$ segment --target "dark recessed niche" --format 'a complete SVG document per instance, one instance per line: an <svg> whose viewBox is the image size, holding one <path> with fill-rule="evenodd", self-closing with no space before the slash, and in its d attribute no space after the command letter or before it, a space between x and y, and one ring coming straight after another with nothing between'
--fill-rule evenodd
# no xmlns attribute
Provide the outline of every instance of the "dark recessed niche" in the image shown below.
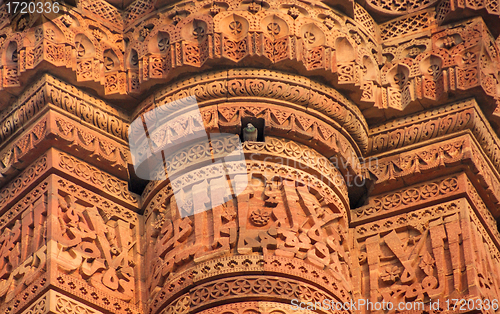
<svg viewBox="0 0 500 314"><path fill-rule="evenodd" d="M261 118L248 117L246 118L242 118L242 125L240 133L240 139L243 143L243 130L247 125L249 123L253 124L257 129L258 130L257 141L260 142L265 142L265 137L264 133L265 125L265 119Z"/></svg>
<svg viewBox="0 0 500 314"><path fill-rule="evenodd" d="M129 174L128 187L129 191L135 193L141 196L146 187L149 182L149 180L145 180L141 178L138 177L135 173L135 171L133 165L129 164L128 166Z"/></svg>

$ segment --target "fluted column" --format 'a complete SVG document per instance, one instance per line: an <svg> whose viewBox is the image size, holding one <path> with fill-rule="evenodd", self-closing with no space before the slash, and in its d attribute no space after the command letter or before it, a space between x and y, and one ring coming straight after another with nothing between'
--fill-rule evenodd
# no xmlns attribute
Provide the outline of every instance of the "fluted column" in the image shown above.
<svg viewBox="0 0 500 314"><path fill-rule="evenodd" d="M145 212L147 247L145 268L151 270L145 284L149 298L147 305L149 313L188 312L255 309L260 308L290 310L293 302L321 302L325 299L345 303L351 299L351 279L347 239L349 203L348 184L352 184L352 177L363 179L356 154L363 142L363 121L357 119L356 108L330 88L314 84L314 89L306 89L276 77L281 74L286 78L309 83L309 79L263 70L240 70L228 72L223 78L217 72L180 82L174 88L168 87L154 95L155 106L146 100L142 112L131 125L131 149L136 161L139 176L144 175L144 169L150 169L150 175L157 178L149 183L143 194ZM249 121L260 127L259 140L241 142L241 131ZM250 71L257 71L269 79L251 79L245 76ZM197 90L196 95L185 99L192 91L189 85L195 82ZM250 81L262 91L257 98ZM234 99L220 96L235 94ZM328 111L335 106L336 112Z"/></svg>

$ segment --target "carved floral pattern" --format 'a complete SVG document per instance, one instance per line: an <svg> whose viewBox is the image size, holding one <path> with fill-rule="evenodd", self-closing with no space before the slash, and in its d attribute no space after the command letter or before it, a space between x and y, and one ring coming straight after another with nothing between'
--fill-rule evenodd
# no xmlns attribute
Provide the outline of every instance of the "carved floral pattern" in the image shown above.
<svg viewBox="0 0 500 314"><path fill-rule="evenodd" d="M26 70L35 68L44 60L58 67L65 67L70 71L76 71L78 80L101 84L105 95L122 95L147 90L151 79L167 81L177 76L169 74L181 66L185 70L206 65L216 67L221 57L237 63L256 55L278 65L283 61L300 63L309 70L319 69L338 74L337 84L354 92L363 91L362 86L373 84L377 97L362 97L362 101L373 103L379 109L394 108L400 110L422 98L436 100L449 91L472 88L481 84L485 94L497 100L498 74L482 72L478 64L485 60L497 68L498 48L487 35L487 26L478 22L465 22L460 25L443 28L434 27L443 16L436 19L426 7L434 6L435 0L419 1L367 1L367 10L354 4L354 20L340 15L324 6L305 5L299 6L293 2L283 4L288 14L285 19L273 19L279 11L277 6L266 7L254 2L230 10L238 19L226 23L228 12L215 2L210 5L200 3L190 7L183 3L169 9L160 17L147 17L155 5L145 0L139 0L128 6L121 17L118 10L104 1L82 3L82 13L71 12L70 16L57 19L57 31L53 26L45 25L29 30L37 40L16 50L19 66L1 65L3 88L15 87ZM405 91L394 91L386 83L390 68L401 65L411 67L407 79L416 87ZM425 73L419 73L419 63L431 54L443 59L442 78L436 82L424 80ZM430 38L414 40L408 43L384 48L384 42L402 36L422 33L422 37L429 37L429 35L438 40L439 49L423 43ZM117 58L112 60L116 72L102 80L100 70L108 65L103 47L111 47ZM385 14L408 15L378 25L368 12L374 10ZM167 69L160 75L149 70L151 60L160 52L168 54L160 69ZM73 20L85 20L78 33L87 33L88 41L84 41L69 30ZM481 40L488 51L481 56L467 57ZM135 81L124 79L131 67L139 67L142 72ZM305 31L295 30L291 24L303 25L312 21L316 30ZM484 7L499 14L495 4L487 0ZM137 52L137 61L129 64L124 58ZM379 53L383 50L394 57L384 57L388 62L383 63ZM108 29L93 23L111 20L114 24L107 25ZM248 37L233 39L242 34L248 22ZM320 41L324 42L318 47L308 50L301 45L315 45ZM328 34L323 41L327 29L335 29L336 33ZM479 9L464 3L460 8ZM126 49L121 44L125 41L130 41ZM261 12L258 18L249 12ZM440 48L455 50L450 54ZM368 58L372 64L368 69L366 63ZM6 41L19 40L10 36ZM170 46L174 47L171 54L167 52ZM451 55L461 55L456 61ZM308 17L300 12L310 12ZM164 30L158 25L168 25ZM180 7L187 11L181 14ZM444 9L439 14L447 15ZM159 37L160 33L169 37ZM201 42L195 44L190 39Z"/></svg>

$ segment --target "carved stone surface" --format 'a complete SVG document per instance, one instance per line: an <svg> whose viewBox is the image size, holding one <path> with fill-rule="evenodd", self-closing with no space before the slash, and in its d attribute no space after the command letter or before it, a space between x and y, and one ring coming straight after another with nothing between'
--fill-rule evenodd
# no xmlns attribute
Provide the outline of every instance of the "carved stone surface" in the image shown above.
<svg viewBox="0 0 500 314"><path fill-rule="evenodd" d="M12 33L7 25L1 30L2 50L6 56L2 63L2 89L20 91L19 86L27 81L25 73L46 63L55 68L64 68L59 73L71 80L92 86L100 95L122 99L128 94L140 94L158 82L172 82L180 73L195 72L197 68L217 67L221 63L231 66L246 66L264 63L285 70L292 64L303 75L319 75L334 86L349 90L353 101L375 118L384 118L385 109L412 111L422 108L418 101L435 104L447 97L454 98L450 93L481 86L481 97L494 109L499 98L498 73L490 69L498 68L498 50L495 39L488 32L497 33L494 23L487 25L478 18L446 26L443 21L459 15L461 11L486 9L487 13L498 16L500 12L495 1L414 1L371 0L342 4L347 15L340 14L319 1L299 5L294 1L283 0L255 4L237 0L214 3L182 1L162 11L154 9L165 5L165 1L137 0L121 11L103 0L79 2L78 9L73 9L47 23L38 25L33 15L12 21L19 31ZM393 15L403 15L390 21L385 21ZM409 39L398 43L403 36ZM469 11L466 16L479 13Z"/></svg>
<svg viewBox="0 0 500 314"><path fill-rule="evenodd" d="M22 314L66 314L70 313L79 314L102 314L103 312L94 309L80 302L66 296L53 290L50 290L35 301L33 305L26 309Z"/></svg>
<svg viewBox="0 0 500 314"><path fill-rule="evenodd" d="M0 165L0 172L3 176L0 178L0 182L6 181L20 170L21 170L37 157L49 147L68 148L72 148L73 154L88 161L92 161L96 165L108 164L111 173L125 179L128 177L127 169L128 149L120 143L104 137L77 122L68 119L52 110L49 109L35 124L25 130L24 135L0 151L0 159L2 162Z"/></svg>
<svg viewBox="0 0 500 314"><path fill-rule="evenodd" d="M39 193L32 193L29 198L28 206L20 202L16 204L18 208L22 206L23 208L18 211L18 215L13 219L8 217L11 215L2 215L2 222L0 239L0 250L2 258L0 261L1 270L0 275L0 299L3 304L10 302L17 295L24 293L25 287L28 286L47 271L47 234L47 183L45 182L34 190Z"/></svg>
<svg viewBox="0 0 500 314"><path fill-rule="evenodd" d="M136 286L137 270L133 269L140 259L140 251L138 241L138 221L136 214L125 208L113 207L97 201L98 197L94 194L80 188L81 192L76 197L74 193L75 185L61 178L54 177L58 187L56 216L57 220L53 220L54 228L52 236L51 248L58 257L53 261L57 264L57 282L66 290L76 290L83 294L94 297L94 301L110 305L119 311L124 305L120 300L133 304L137 297Z"/></svg>
<svg viewBox="0 0 500 314"><path fill-rule="evenodd" d="M497 0L358 0L354 1L238 0L202 1L180 0L68 0L59 14L10 14L7 4L0 5L0 314L140 314L443 313L457 313L446 306L452 299L500 301L500 235L496 221L500 218L500 49L499 4ZM317 304L360 301L423 304L426 308L415 311L317 308ZM256 138L244 137L243 128L251 123L258 129ZM492 313L496 310L467 309L467 313ZM138 165L147 168L149 181L142 177ZM439 299L441 308L429 308Z"/></svg>
<svg viewBox="0 0 500 314"><path fill-rule="evenodd" d="M360 278L370 273L369 280L359 283L354 292L358 297L368 298L373 302L385 300L395 303L416 300L426 302L431 299L444 301L451 298L458 293L464 293L469 298L488 298L498 295L497 261L498 251L466 199L460 198L452 201L406 213L356 227L354 246L357 255L353 264L353 271ZM408 226L404 231L398 227L403 224ZM467 269L466 273L462 275L463 269Z"/></svg>
<svg viewBox="0 0 500 314"><path fill-rule="evenodd" d="M490 210L496 218L499 214L497 205L500 199L500 186L498 169L489 166L491 161L487 159L476 143L470 135L466 134L450 140L443 140L442 142L431 144L421 148L415 148L409 152L404 152L379 159L378 162L368 169L378 178L377 182L379 185L371 192L378 193L407 185L422 179L427 173L431 172L435 175L441 175L445 173L452 173L456 171L464 171L473 179L477 188L481 190L484 199L491 204ZM469 164L465 168L464 164Z"/></svg>
<svg viewBox="0 0 500 314"><path fill-rule="evenodd" d="M167 277L189 277L189 271L183 275L183 269L208 259L234 252L238 255L244 255L256 252L263 254L260 261L258 255L235 260L229 259L205 266L198 266L201 272L210 271L212 266L223 272L237 272L239 263L246 267L255 268L260 272L276 266L274 273L284 271L278 266L290 264L290 270L304 268L303 274L308 269L316 274L315 282L327 274L335 276L335 288L329 291L340 300L345 300L350 289L348 266L348 253L343 250L347 235L345 227L346 221L343 214L344 208L339 208L325 199L321 202L307 186L294 188L295 184L292 180L281 179L272 173L254 174L249 187L232 202L217 206L208 212L195 215L194 220L189 217L181 218L177 213L181 202L171 196L162 202L146 221L146 232L151 244L145 259L150 261L153 273L147 284L154 309L163 305L172 286ZM265 289L271 289L276 283L260 283L257 276L257 285L265 284L260 288L247 288L267 293ZM306 260L303 265L298 264L293 259ZM219 283L229 287L240 283ZM205 281L218 273L203 277ZM275 262L273 256L283 257ZM293 297L289 296L284 299L290 302ZM298 283L283 283L285 285L297 285ZM191 279L195 282L199 280L196 276ZM201 293L193 290L194 295ZM307 279L306 275L301 280Z"/></svg>

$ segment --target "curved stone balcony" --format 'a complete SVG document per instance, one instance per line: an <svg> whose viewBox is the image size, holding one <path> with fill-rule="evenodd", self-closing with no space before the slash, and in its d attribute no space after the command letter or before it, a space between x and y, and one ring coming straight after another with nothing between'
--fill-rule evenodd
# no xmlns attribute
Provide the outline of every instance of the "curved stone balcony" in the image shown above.
<svg viewBox="0 0 500 314"><path fill-rule="evenodd" d="M286 307L294 300L317 301L328 299L343 303L350 301L352 287L347 246L347 232L350 208L346 175L358 176L364 181L357 155L367 139L357 127L365 125L351 103L339 96L335 105L312 109L313 93L323 92L335 95L334 90L319 86L302 92L300 85L291 84L293 79L305 83L308 78L290 77L286 82L275 72L267 71L268 83L243 75L258 71L241 69L222 78L216 73L206 73L204 81L193 82L188 79L153 95L154 105L147 101L129 129L130 148L137 176L151 180L142 195L146 227L146 268L152 270L146 282L149 299L147 303L150 313L187 312L217 309L218 304L259 301L272 301L271 306ZM245 125L249 121L262 128L260 140L242 142ZM257 88L269 91L271 97L256 97ZM233 99L225 97L227 89L238 93Z"/></svg>

